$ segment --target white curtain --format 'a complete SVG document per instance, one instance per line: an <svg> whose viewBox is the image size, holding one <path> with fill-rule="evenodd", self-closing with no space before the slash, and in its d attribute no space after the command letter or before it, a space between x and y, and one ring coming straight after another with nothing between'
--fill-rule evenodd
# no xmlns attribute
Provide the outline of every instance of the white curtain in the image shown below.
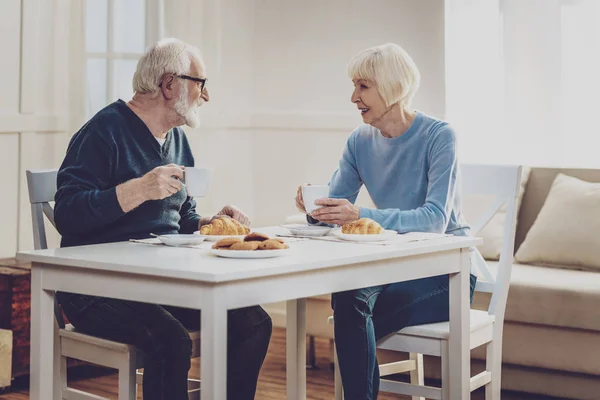
<svg viewBox="0 0 600 400"><path fill-rule="evenodd" d="M600 0L448 0L446 20L447 44L446 49L447 71L447 118L457 127L462 160L473 162L522 163L528 165L566 166L598 168L600 164L598 150L600 142L594 117L599 104L600 78Z"/></svg>

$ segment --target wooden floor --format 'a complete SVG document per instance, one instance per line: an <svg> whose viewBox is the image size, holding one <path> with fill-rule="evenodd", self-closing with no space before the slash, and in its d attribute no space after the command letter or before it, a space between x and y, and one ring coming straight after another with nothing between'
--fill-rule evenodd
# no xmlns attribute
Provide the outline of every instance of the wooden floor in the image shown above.
<svg viewBox="0 0 600 400"><path fill-rule="evenodd" d="M273 333L268 354L262 369L258 385L257 400L282 400L286 399L285 390L285 330L276 328ZM307 399L314 400L333 399L333 372L329 370L328 352L329 344L327 339L317 339L316 344L319 369L307 371ZM112 399L116 399L117 387L117 375L107 370L96 368L81 368L72 373L69 378L70 386ZM0 394L0 399L7 400L25 400L30 398L24 379L16 382L9 393ZM535 400L550 399L547 397L531 396L515 393L503 393L502 400ZM407 399L411 398L401 396L381 393L378 400ZM199 360L195 359L190 375L198 377L199 373ZM483 394L480 390L472 395L472 399L484 399Z"/></svg>

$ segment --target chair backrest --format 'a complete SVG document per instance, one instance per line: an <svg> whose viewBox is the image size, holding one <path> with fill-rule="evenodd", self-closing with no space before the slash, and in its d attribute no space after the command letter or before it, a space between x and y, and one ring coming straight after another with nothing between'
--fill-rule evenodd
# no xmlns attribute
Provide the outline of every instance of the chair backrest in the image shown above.
<svg viewBox="0 0 600 400"><path fill-rule="evenodd" d="M502 244L497 272L493 273L479 252L477 251L472 259L476 263L476 267L483 276L479 277L476 287L477 291L488 292L492 294L488 312L502 320L506 306L513 260L516 227L517 207L522 167L517 166L477 165L462 165L460 171L461 175L463 196L475 194L493 196L496 200L485 210L477 221L470 221L472 229L472 235L476 237L479 232L504 205L506 212L503 230Z"/></svg>
<svg viewBox="0 0 600 400"><path fill-rule="evenodd" d="M54 211L49 203L53 201L57 188L57 174L58 170L52 169L50 170L27 170L26 173L30 203L31 207L34 243L35 250L42 249L47 249L47 242L44 221L44 214L56 229L54 218ZM64 320L56 298L55 297L54 308L55 316L59 327L64 329L65 325Z"/></svg>
<svg viewBox="0 0 600 400"><path fill-rule="evenodd" d="M32 222L33 226L34 246L35 249L47 249L47 243L44 222L44 214L55 228L54 216L54 212L49 203L53 201L57 188L56 180L58 170L53 169L51 170L27 170L26 173L30 204L31 202Z"/></svg>

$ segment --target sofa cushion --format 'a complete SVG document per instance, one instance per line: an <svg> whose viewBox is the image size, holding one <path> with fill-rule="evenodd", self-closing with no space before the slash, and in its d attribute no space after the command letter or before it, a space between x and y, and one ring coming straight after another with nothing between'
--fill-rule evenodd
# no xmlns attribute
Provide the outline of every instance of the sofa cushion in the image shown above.
<svg viewBox="0 0 600 400"><path fill-rule="evenodd" d="M600 183L592 183L562 174L558 174L555 179L548 195L533 225L528 232L516 255L517 262L540 265L557 266L584 269L594 269L600 271L600 214L599 210L600 200Z"/></svg>
<svg viewBox="0 0 600 400"><path fill-rule="evenodd" d="M511 276L511 284L508 297L505 319L511 321L600 331L600 273L596 272L553 268L522 264L514 264ZM489 302L489 293L476 293L473 307L479 309L486 309ZM496 270L498 263L493 261L488 261L488 265L492 271Z"/></svg>
<svg viewBox="0 0 600 400"><path fill-rule="evenodd" d="M587 374L600 375L600 365L597 352L600 348L600 334L595 331L536 325L506 321L504 325L503 336L503 351L502 362L510 364ZM472 357L485 360L486 350L485 345L473 350Z"/></svg>
<svg viewBox="0 0 600 400"><path fill-rule="evenodd" d="M499 260L502 244L504 226L506 218L506 205L503 205L483 228L475 235L483 239L483 244L478 248L482 256L487 260ZM462 202L462 211L468 223L473 223L491 206L495 199L493 196L479 195L465 195ZM517 211L521 203L529 176L531 171L530 167L522 167L521 182L517 202Z"/></svg>

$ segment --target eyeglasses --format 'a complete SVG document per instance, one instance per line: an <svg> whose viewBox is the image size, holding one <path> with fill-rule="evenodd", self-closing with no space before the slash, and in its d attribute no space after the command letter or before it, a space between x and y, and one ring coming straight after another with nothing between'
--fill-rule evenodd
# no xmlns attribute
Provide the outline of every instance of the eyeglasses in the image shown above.
<svg viewBox="0 0 600 400"><path fill-rule="evenodd" d="M199 78L186 75L180 75L174 74L174 76L176 76L182 79L185 79L200 83L201 83L201 91L205 91L204 90L206 86L207 78Z"/></svg>

